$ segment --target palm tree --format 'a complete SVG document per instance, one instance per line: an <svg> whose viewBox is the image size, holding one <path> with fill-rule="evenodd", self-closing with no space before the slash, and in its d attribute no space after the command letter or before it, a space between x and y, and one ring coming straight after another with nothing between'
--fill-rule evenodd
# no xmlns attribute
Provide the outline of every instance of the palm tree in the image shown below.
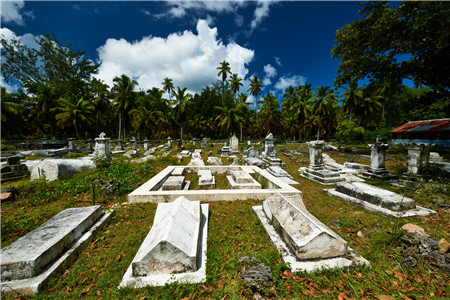
<svg viewBox="0 0 450 300"><path fill-rule="evenodd" d="M332 91L329 86L318 86L317 90L312 99L313 103L314 103L313 112L318 118L319 124L317 134L317 140L319 140L320 132L320 127L323 128L322 124L325 117L330 113L331 109L331 104L335 94Z"/></svg>
<svg viewBox="0 0 450 300"><path fill-rule="evenodd" d="M164 91L169 93L169 102L171 99L171 91L172 93L174 89L174 85L172 79L170 79L167 77L165 77L163 83L162 81L163 89Z"/></svg>
<svg viewBox="0 0 450 300"><path fill-rule="evenodd" d="M18 133L17 129L19 128L23 120L22 117L23 106L20 104L13 101L14 94L7 92L5 87L1 87L1 98L2 96L1 103L1 126L2 136L5 137L5 132L12 133Z"/></svg>
<svg viewBox="0 0 450 300"><path fill-rule="evenodd" d="M78 127L84 123L90 125L93 121L91 115L94 110L94 106L90 100L85 100L82 96L78 101L75 95L73 95L69 98L60 98L59 101L60 106L51 109L51 111L59 112L61 113L56 114L55 117L58 126L59 126L63 129L72 125L74 126L77 138L79 140Z"/></svg>
<svg viewBox="0 0 450 300"><path fill-rule="evenodd" d="M346 91L344 95L344 97L342 105L343 110L349 114L349 121L353 120L352 119L352 113L357 106L359 105L363 95L361 90L360 89L357 85L357 81L351 81L348 88L345 87Z"/></svg>
<svg viewBox="0 0 450 300"><path fill-rule="evenodd" d="M376 95L370 93L367 88L363 92L360 104L356 107L355 112L359 117L359 124L363 123L367 126L373 123L375 113L382 109L382 105L380 101L383 97Z"/></svg>
<svg viewBox="0 0 450 300"><path fill-rule="evenodd" d="M217 70L219 70L219 74L218 72L217 76L222 77L222 82L224 83L226 79L228 74L231 74L231 70L230 65L228 62L224 61L222 62L221 62L219 67L217 67Z"/></svg>
<svg viewBox="0 0 450 300"><path fill-rule="evenodd" d="M302 135L304 131L304 125L306 120L310 114L311 110L311 96L307 89L301 89L295 100L294 105L294 110L296 118L298 123L299 131L299 140L303 139L302 138Z"/></svg>
<svg viewBox="0 0 450 300"><path fill-rule="evenodd" d="M271 93L267 93L263 98L261 109L261 126L266 133L273 132L277 132L285 123L283 116L280 110L280 106L276 97Z"/></svg>
<svg viewBox="0 0 450 300"><path fill-rule="evenodd" d="M37 117L42 123L44 127L50 128L50 132L51 136L53 136L54 114L50 109L56 106L57 99L59 98L57 88L51 85L43 85L43 88L39 94L36 99L37 103L33 109L33 113L36 113Z"/></svg>
<svg viewBox="0 0 450 300"><path fill-rule="evenodd" d="M224 107L216 106L215 109L219 111L220 114L216 117L216 121L218 121L218 127L222 129L225 133L225 135L229 135L237 130L238 125L242 124L243 120L243 116L240 105L239 107L235 102L231 107Z"/></svg>
<svg viewBox="0 0 450 300"><path fill-rule="evenodd" d="M192 96L191 94L187 93L186 92L186 88L181 89L179 86L174 94L176 101L175 108L174 106L175 112L175 118L178 123L179 123L180 127L180 138L182 141L183 137L183 128L186 115L186 105L189 104L189 100Z"/></svg>
<svg viewBox="0 0 450 300"><path fill-rule="evenodd" d="M131 110L129 114L132 118L132 125L136 133L143 130L147 136L153 136L159 139L161 130L168 122L167 118L163 111L155 109L155 106L158 105L158 96L161 97L162 95L162 91L153 95L152 93L140 97L139 106Z"/></svg>
<svg viewBox="0 0 450 300"><path fill-rule="evenodd" d="M257 129L259 128L258 115L258 108L257 103L258 105L257 96L262 93L262 89L264 86L262 83L262 79L260 79L255 75L250 79L250 83L249 87L248 92L255 97L256 117L257 125Z"/></svg>
<svg viewBox="0 0 450 300"><path fill-rule="evenodd" d="M111 104L115 109L115 114L119 116L119 130L118 139L122 138L121 137L121 129L122 117L126 116L127 114L134 106L136 98L136 94L134 90L138 83L134 80L132 80L126 75L122 74L121 77L116 77L113 79L114 85L112 91L115 96ZM125 125L124 127L124 133L125 131Z"/></svg>
<svg viewBox="0 0 450 300"><path fill-rule="evenodd" d="M234 98L236 99L236 95L238 91L239 92L241 86L243 86L242 82L242 78L241 78L236 74L232 74L232 75L229 81L230 81L230 87L234 94Z"/></svg>
<svg viewBox="0 0 450 300"><path fill-rule="evenodd" d="M98 130L105 125L106 125L104 121L108 120L111 113L110 107L111 109L110 102L110 93L108 90L108 85L101 80L94 78L93 79L90 84L90 89L92 94L94 98L94 102L93 104L95 108L96 118L96 129Z"/></svg>

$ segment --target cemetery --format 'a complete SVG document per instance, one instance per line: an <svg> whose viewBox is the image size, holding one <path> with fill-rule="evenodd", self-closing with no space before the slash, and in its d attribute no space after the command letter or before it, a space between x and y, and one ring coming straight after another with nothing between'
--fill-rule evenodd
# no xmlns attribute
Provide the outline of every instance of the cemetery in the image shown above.
<svg viewBox="0 0 450 300"><path fill-rule="evenodd" d="M0 233L0 299L179 299L183 300L238 299L375 299L382 300L449 299L450 293L450 140L449 42L450 6L446 1L361 2L243 1L157 1L77 2L7 1L2 4L1 54Z"/></svg>
<svg viewBox="0 0 450 300"><path fill-rule="evenodd" d="M278 281L294 282L300 276L319 278L325 273L339 281L342 268L361 274L367 273L379 259L369 246L375 247L383 235L384 244L395 237L373 228L374 223L393 230L408 222L429 228L421 233L428 237L433 233L437 246L449 238L445 234L439 243L439 236L428 226L447 218L445 196L441 202L424 202L406 187L400 188L392 185L388 190L384 178L368 178L364 173L374 168L374 160L391 174L408 171L407 167L396 169L392 154L384 152L381 158L354 154L346 156L347 162L324 142L290 143L274 142L274 157L286 164L283 169L277 162L272 166L265 153L265 142L260 147L250 144L245 151L230 152L229 157L220 157L213 149L223 150L223 143L208 144L201 149L179 150L173 145L168 149L166 143L153 147L152 154L143 154L152 147L138 142L123 143L124 149L136 150L139 157L127 157L123 151L109 154L108 149L114 149L106 136L99 139L103 146L93 148L91 153L77 159L43 159L30 170L39 169L43 177L30 177L28 185L34 182L45 185L84 180L100 175L92 193L91 187L80 190L84 202L80 201L78 192L68 197L73 204L84 206L95 204L96 219L105 211L100 223L91 229L71 229L71 223L63 221L64 225L53 225L60 213L38 226L18 239L2 239L2 294L7 295L27 294L46 295L49 285L55 285L71 272L82 273L87 264L92 269L102 269L111 282L108 294L115 281L117 292L122 293L129 288L139 288L186 284L201 285L204 292L210 293L207 287L212 286L212 294L223 285L234 283L223 289L232 292L235 285L250 295L255 291L244 270L248 269L259 276L259 272L280 272ZM55 243L51 251L35 248L36 258L29 258L14 248L43 247L34 241L41 235L47 235L45 227L55 228L63 235L71 231L70 240L57 235L52 238L61 243L74 243L65 254L61 254L63 247ZM342 178L334 184L334 189L325 188L322 182L301 175L304 169L333 172ZM78 169L66 176L53 178L41 165L47 161L57 166L92 164L91 167ZM121 244L133 243L132 250L115 249L107 239L123 239L126 231L127 238ZM101 249L114 250L112 260L117 267L102 267L102 261L106 259ZM431 264L436 268L446 271L445 254L433 249L442 261ZM245 161L251 151L252 157L266 162L264 169ZM20 200L2 202L3 211L16 208ZM31 264L25 269L16 269L22 265L13 261L20 259ZM396 235L397 240L383 247L392 247L407 235ZM110 160L115 167L101 166L98 161ZM57 263L66 267L45 266L55 258ZM119 178L128 172L136 174L124 181ZM304 158L302 162L289 159L295 154ZM39 258L39 252L55 255L44 259ZM256 293L270 295L269 290L261 288ZM59 202L57 195L48 205L51 207ZM241 262L230 269L225 262ZM15 222L7 217L6 223L2 222L2 227ZM226 270L230 276L219 279ZM121 173L113 172L114 168L122 169ZM100 174L112 172L108 178ZM11 236L7 228L3 236ZM79 238L86 231L90 236ZM264 284L274 284L273 278ZM397 226L396 216L402 218ZM220 262L225 254L229 258ZM82 284L78 289L84 293ZM121 187L125 192L117 192Z"/></svg>

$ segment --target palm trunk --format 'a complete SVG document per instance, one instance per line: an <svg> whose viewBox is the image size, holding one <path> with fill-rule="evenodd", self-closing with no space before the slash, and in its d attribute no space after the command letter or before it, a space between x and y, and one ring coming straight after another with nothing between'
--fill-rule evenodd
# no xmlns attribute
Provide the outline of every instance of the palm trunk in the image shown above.
<svg viewBox="0 0 450 300"><path fill-rule="evenodd" d="M121 133L121 114L119 114L119 127L118 138L120 141Z"/></svg>
<svg viewBox="0 0 450 300"><path fill-rule="evenodd" d="M349 116L349 122L351 122L352 118L352 109L350 109Z"/></svg>
<svg viewBox="0 0 450 300"><path fill-rule="evenodd" d="M79 141L79 137L77 127L75 123L74 125L76 133L76 136Z"/></svg>

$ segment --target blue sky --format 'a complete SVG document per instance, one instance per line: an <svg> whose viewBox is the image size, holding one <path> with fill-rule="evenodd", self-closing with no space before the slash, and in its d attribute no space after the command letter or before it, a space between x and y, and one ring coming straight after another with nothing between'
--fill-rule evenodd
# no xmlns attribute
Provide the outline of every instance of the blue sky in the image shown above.
<svg viewBox="0 0 450 300"><path fill-rule="evenodd" d="M72 48L84 50L89 58L102 64L96 76L111 85L113 77L125 74L138 81L140 89L145 90L155 86L161 88L161 82L165 76L173 79L175 86L185 87L192 92L197 92L217 79L217 67L221 61L226 60L231 63L231 71L246 80L241 92L247 90L249 78L254 75L264 79L265 87L262 93L273 92L281 99L284 88L290 85L297 86L304 83L309 83L316 87L320 85L332 86L339 62L331 58L331 50L335 42L335 32L346 24L358 19L358 2L254 1L211 1L171 1L167 2L151 1L2 1L2 24L1 33L8 37L18 36L27 44L33 46L32 38L46 32L55 34L61 44L70 43Z"/></svg>

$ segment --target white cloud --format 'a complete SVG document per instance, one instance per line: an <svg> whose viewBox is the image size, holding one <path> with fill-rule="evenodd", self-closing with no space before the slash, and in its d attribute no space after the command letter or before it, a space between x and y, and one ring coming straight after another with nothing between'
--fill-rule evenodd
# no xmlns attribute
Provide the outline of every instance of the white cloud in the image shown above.
<svg viewBox="0 0 450 300"><path fill-rule="evenodd" d="M1 20L5 23L14 23L22 26L26 24L24 20L23 15L27 17L34 18L33 12L29 11L22 11L25 5L25 0L12 0L8 1L0 1L1 11Z"/></svg>
<svg viewBox="0 0 450 300"><path fill-rule="evenodd" d="M268 64L264 66L264 71L267 78L272 78L277 74L277 70L270 64Z"/></svg>
<svg viewBox="0 0 450 300"><path fill-rule="evenodd" d="M108 39L105 44L98 48L99 59L102 64L99 69L99 74L95 76L105 81L108 85L112 86L114 77L124 74L136 80L141 88L145 90L155 87L163 88L161 83L165 77L171 78L176 86L185 87L191 92L200 92L202 88L219 79L217 75L217 68L221 61L225 60L230 63L231 71L244 79L248 72L246 65L253 59L254 51L243 47L233 42L224 45L221 40L217 38L217 28L210 28L206 20L197 20L197 34L187 30L181 33L174 33L165 38L148 36L143 38L139 41L129 42L124 39Z"/></svg>
<svg viewBox="0 0 450 300"><path fill-rule="evenodd" d="M273 5L273 2L268 0L259 0L258 3L254 13L254 17L251 23L251 28L252 30L256 28L262 21L264 18L268 17L269 13L269 8L272 3Z"/></svg>
<svg viewBox="0 0 450 300"><path fill-rule="evenodd" d="M290 86L297 87L297 86L305 84L306 80L307 79L303 76L299 75L292 75L294 76L286 77L284 76L280 78L278 82L275 84L275 88L279 90L283 91L288 87Z"/></svg>
<svg viewBox="0 0 450 300"><path fill-rule="evenodd" d="M276 56L274 56L274 59L277 65L281 67L282 65L280 58Z"/></svg>

